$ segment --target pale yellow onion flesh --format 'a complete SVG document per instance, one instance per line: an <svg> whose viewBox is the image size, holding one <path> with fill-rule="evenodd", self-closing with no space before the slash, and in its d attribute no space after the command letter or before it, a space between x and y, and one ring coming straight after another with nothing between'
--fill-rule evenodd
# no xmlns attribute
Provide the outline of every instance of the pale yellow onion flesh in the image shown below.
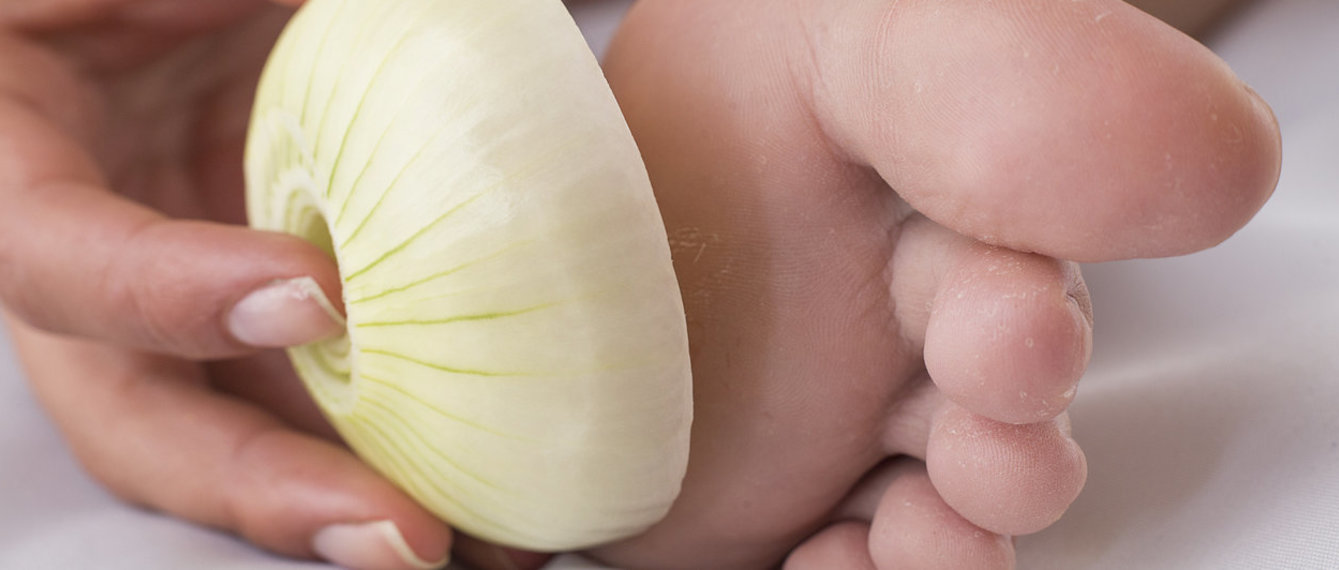
<svg viewBox="0 0 1339 570"><path fill-rule="evenodd" d="M330 251L340 266L349 335L289 351L295 366L326 415L359 456L433 512L463 531L501 544L543 551L576 549L635 534L662 518L677 495L686 466L692 402L685 319L663 225L638 151L593 55L559 0L311 0L295 16L270 57L257 96L246 155L247 205L254 228L299 234Z"/></svg>

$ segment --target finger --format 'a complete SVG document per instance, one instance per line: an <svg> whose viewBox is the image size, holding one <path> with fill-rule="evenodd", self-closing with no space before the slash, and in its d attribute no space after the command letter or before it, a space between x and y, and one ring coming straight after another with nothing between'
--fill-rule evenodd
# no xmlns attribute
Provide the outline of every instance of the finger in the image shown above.
<svg viewBox="0 0 1339 570"><path fill-rule="evenodd" d="M271 349L240 358L211 361L202 363L213 390L248 402L270 413L288 425L304 433L315 435L332 442L340 442L340 437L299 377L285 350Z"/></svg>
<svg viewBox="0 0 1339 570"><path fill-rule="evenodd" d="M182 24L211 25L231 21L267 3L263 0L6 0L0 3L0 23L31 32L82 26L92 23L110 21L124 25L148 24L153 25L171 24L180 29ZM271 0L275 4L293 6L300 5L303 0Z"/></svg>
<svg viewBox="0 0 1339 570"><path fill-rule="evenodd" d="M233 532L275 552L298 557L320 557L354 569L429 568L442 566L451 543L450 532L443 524L340 447L293 431L255 407L210 392L199 368L181 361L52 336L11 322L12 337L39 400L50 413L82 464L98 479L124 500Z"/></svg>
<svg viewBox="0 0 1339 570"><path fill-rule="evenodd" d="M678 125L633 124L640 141L679 157L710 151L705 163L732 161L751 167L684 181L699 186L715 181L763 180L779 188L805 187L849 194L855 166L872 167L892 189L933 220L983 242L1080 261L1183 253L1218 243L1242 225L1272 192L1279 168L1279 136L1270 112L1215 56L1188 37L1119 1L946 3L931 0L842 2L799 0L800 17L760 0L691 5L663 0L637 3L611 49L607 70L630 117L676 116ZM667 160L648 153L648 168ZM785 201L789 196L778 190L771 199Z"/></svg>
<svg viewBox="0 0 1339 570"><path fill-rule="evenodd" d="M201 222L168 220L148 209L107 192L96 167L79 146L27 106L0 99L0 149L8 160L0 172L0 243L0 298L17 317L44 330L105 340L132 347L195 358L212 358L239 354L255 348L296 345L339 334L344 326L330 299L338 299L338 273L329 255L294 237Z"/></svg>
<svg viewBox="0 0 1339 570"><path fill-rule="evenodd" d="M187 2L153 3L149 2L127 3L124 8L107 14L96 14L81 18L61 17L44 26L16 26L90 77L117 79L102 86L112 92L107 98L131 107L166 115L161 103L145 97L145 93L166 83L174 101L207 101L212 93L201 93L193 88L213 78L246 74L256 76L277 35L292 14L292 8L256 1L233 3ZM118 120L133 120L133 117L117 116Z"/></svg>

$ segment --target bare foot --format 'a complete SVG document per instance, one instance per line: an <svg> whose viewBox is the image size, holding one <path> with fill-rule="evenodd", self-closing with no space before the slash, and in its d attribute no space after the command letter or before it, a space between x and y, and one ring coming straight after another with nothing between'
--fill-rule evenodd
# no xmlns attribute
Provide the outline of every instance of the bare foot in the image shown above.
<svg viewBox="0 0 1339 570"><path fill-rule="evenodd" d="M669 517L646 535L591 553L620 568L751 569L1011 568L1013 535L1035 532L1053 523L1079 493L1087 473L1083 455L1069 435L1065 415L1091 351L1091 312L1075 261L1179 255L1215 245L1243 225L1268 198L1279 172L1279 137L1269 110L1215 57L1193 40L1117 0L972 2L771 0L694 1L644 0L632 10L606 67L648 161L669 229L689 316L697 397L692 459L683 494Z"/></svg>

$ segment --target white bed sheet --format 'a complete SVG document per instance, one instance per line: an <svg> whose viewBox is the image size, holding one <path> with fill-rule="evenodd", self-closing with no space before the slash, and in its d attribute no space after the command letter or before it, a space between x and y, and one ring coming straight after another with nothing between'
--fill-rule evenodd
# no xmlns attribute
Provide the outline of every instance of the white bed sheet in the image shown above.
<svg viewBox="0 0 1339 570"><path fill-rule="evenodd" d="M1019 541L1020 569L1339 569L1339 3L1332 0L1264 0L1241 14L1212 44L1275 107L1285 134L1285 164L1278 194L1253 223L1221 247L1186 258L1098 265L1087 268L1098 320L1094 361L1074 408L1074 430L1089 456L1091 480L1071 512L1054 528ZM91 566L107 570L173 570L191 568L252 570L311 569L328 566L274 558L231 537L121 505L83 474L32 400L6 342L0 338L0 570L44 570ZM597 48L603 46L623 2L577 4L578 16ZM589 568L570 557L554 563L553 568Z"/></svg>

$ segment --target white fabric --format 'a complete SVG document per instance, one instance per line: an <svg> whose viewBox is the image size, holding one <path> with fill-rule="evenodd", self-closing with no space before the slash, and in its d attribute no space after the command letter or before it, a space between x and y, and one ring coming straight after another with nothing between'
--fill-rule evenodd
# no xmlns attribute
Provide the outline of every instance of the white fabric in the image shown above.
<svg viewBox="0 0 1339 570"><path fill-rule="evenodd" d="M1074 409L1074 431L1090 457L1090 483L1068 516L1051 530L1019 540L1020 569L1221 569L1272 568L1314 570L1339 568L1339 67L1339 3L1329 0L1265 0L1244 12L1212 45L1274 105L1285 132L1285 165L1278 193L1256 220L1222 247L1186 258L1115 263L1087 268L1098 320L1095 360ZM104 570L174 570L188 568L270 570L328 567L271 557L233 538L121 505L83 474L31 398L6 343L0 340L0 570L43 570L94 566ZM574 8L597 48L602 45L624 2L580 2ZM566 558L553 568L583 569L581 562Z"/></svg>

